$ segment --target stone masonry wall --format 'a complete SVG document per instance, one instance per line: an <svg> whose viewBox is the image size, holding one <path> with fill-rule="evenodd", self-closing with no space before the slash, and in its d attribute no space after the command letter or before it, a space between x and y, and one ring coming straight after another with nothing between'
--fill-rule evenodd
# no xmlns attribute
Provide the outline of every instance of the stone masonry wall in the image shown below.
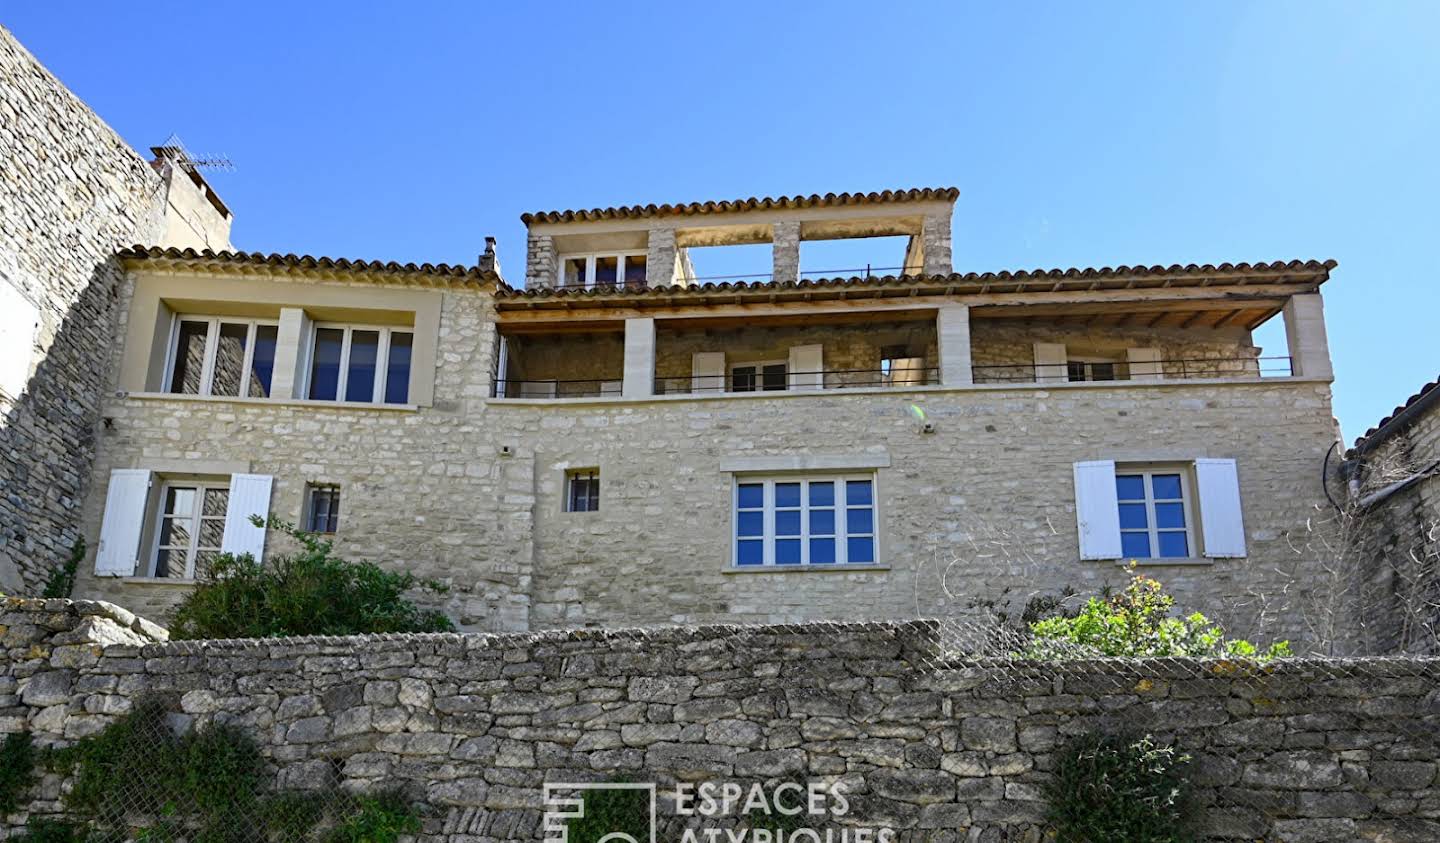
<svg viewBox="0 0 1440 843"><path fill-rule="evenodd" d="M893 828L901 841L1038 841L1043 839L1044 793L1064 740L1089 731L1151 733L1194 757L1193 788L1205 839L1299 841L1362 840L1416 843L1440 837L1433 721L1440 712L1440 660L1282 661L1265 666L1177 659L1082 662L946 661L933 622L574 631L526 635L445 635L159 643L126 613L104 604L9 600L0 606L6 659L0 674L0 732L31 731L40 745L66 744L98 730L143 698L157 699L174 712L174 726L233 723L257 739L281 788L402 788L423 814L422 840L456 843L541 839L542 783L625 779L660 785L661 840L680 839L670 792L676 782L817 782L842 787L851 810L804 823L823 828ZM59 810L63 781L48 773L7 823L10 829Z"/></svg>
<svg viewBox="0 0 1440 843"><path fill-rule="evenodd" d="M37 590L50 568L65 557L81 532L79 510L90 481L107 354L112 341L117 289L124 273L112 256L118 248L140 242L158 242L163 233L164 195L160 177L81 101L72 94L4 29L0 26L0 284L8 284L39 310L40 317L26 387L18 396L0 397L0 590Z"/></svg>

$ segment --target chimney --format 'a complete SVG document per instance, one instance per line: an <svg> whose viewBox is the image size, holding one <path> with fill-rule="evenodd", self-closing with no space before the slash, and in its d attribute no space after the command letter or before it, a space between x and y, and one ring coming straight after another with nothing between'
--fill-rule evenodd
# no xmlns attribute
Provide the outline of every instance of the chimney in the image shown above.
<svg viewBox="0 0 1440 843"><path fill-rule="evenodd" d="M485 251L478 257L477 268L483 272L492 272L498 275L502 275L496 247L498 242L494 236L485 236Z"/></svg>

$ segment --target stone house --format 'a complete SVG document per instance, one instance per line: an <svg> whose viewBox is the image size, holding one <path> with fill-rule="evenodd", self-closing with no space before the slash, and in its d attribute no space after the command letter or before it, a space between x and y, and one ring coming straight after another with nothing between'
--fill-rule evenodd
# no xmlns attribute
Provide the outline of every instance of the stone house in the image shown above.
<svg viewBox="0 0 1440 843"><path fill-rule="evenodd" d="M949 255L953 188L530 214L524 288L504 281L491 243L475 268L140 247L124 251L118 327L83 527L92 548L76 596L103 598L160 618L217 552L282 553L281 538L249 525L247 516L267 511L333 535L342 553L449 583L442 607L467 628L501 630L707 622L967 616L992 603L1124 582L1130 560L1157 574L1190 605L1221 613L1237 626L1298 635L1286 616L1262 617L1263 598L1305 586L1305 565L1284 539L1323 502L1320 465L1336 438L1321 293L1333 261L957 274ZM903 268L821 279L801 270L800 248L808 240L907 237ZM770 244L774 264L757 276L717 282L695 277L692 248L734 243ZM1261 353L1250 332L1276 315L1287 325L1288 354Z"/></svg>

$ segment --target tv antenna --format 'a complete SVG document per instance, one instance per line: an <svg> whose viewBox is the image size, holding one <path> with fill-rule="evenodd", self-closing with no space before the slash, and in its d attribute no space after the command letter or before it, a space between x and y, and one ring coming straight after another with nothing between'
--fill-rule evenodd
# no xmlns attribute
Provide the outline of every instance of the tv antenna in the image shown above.
<svg viewBox="0 0 1440 843"><path fill-rule="evenodd" d="M198 155L190 152L176 133L172 133L161 145L150 148L158 156L167 158L189 173L201 169L229 172L235 169L233 162L225 155Z"/></svg>

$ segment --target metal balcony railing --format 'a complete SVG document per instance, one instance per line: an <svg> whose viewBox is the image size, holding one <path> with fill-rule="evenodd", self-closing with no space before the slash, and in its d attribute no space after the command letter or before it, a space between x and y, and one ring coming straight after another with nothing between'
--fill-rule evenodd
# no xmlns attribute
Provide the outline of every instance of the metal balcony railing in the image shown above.
<svg viewBox="0 0 1440 843"><path fill-rule="evenodd" d="M619 397L622 392L623 381L619 378L609 379L536 379L532 380L496 379L492 397L503 398L529 398L542 399L598 397Z"/></svg>
<svg viewBox="0 0 1440 843"><path fill-rule="evenodd" d="M901 388L939 384L939 368L906 366L877 369L840 369L817 371L788 371L782 374L757 373L753 376L711 375L660 377L655 378L656 394L707 394L849 389L858 388Z"/></svg>
<svg viewBox="0 0 1440 843"><path fill-rule="evenodd" d="M1147 362L1131 368L1127 361L1070 361L1065 364L1033 364L978 365L972 367L974 383L1018 383L1141 380L1152 377L1151 373L1157 366L1163 379L1245 378L1286 377L1293 374L1290 356L1264 357L1210 357L1170 358Z"/></svg>

